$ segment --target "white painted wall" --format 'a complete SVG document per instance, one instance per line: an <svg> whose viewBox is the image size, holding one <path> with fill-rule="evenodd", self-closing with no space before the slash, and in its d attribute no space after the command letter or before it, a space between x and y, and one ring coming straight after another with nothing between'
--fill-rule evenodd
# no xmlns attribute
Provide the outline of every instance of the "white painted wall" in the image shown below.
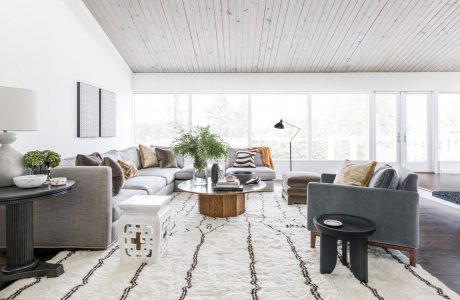
<svg viewBox="0 0 460 300"><path fill-rule="evenodd" d="M40 109L41 123L40 132L18 132L18 140L12 145L18 150L24 152L35 149L49 149L57 151L64 157L82 153L87 153L125 147L131 144L132 136L132 96L131 81L132 73L124 61L82 1L76 0L6 0L0 2L0 85L25 88L37 91ZM77 100L76 84L78 80L117 93L117 136L113 138L98 138L84 139L76 137L77 125Z"/></svg>
<svg viewBox="0 0 460 300"><path fill-rule="evenodd" d="M315 73L271 73L222 73L218 74L204 73L195 74L149 73L138 73L133 75L133 92L240 92L266 93L275 92L348 92L371 91L426 91L430 90L445 91L460 91L460 72L453 73Z"/></svg>

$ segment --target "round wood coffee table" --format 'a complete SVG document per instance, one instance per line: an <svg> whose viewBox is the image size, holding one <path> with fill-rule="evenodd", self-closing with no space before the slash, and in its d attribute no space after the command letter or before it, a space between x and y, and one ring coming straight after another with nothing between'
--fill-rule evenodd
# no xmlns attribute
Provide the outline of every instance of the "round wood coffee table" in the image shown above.
<svg viewBox="0 0 460 300"><path fill-rule="evenodd" d="M255 185L244 185L243 191L233 192L214 192L213 185L209 180L207 185L194 185L192 180L182 182L178 186L178 188L183 191L198 194L198 209L201 214L212 217L232 217L237 216L245 212L245 201L247 193L259 191L266 187L266 184L262 181Z"/></svg>

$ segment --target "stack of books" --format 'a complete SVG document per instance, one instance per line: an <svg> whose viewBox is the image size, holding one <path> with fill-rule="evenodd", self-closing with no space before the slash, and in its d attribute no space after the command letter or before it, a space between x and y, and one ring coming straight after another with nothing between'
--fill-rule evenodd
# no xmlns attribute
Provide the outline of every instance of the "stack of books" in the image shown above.
<svg viewBox="0 0 460 300"><path fill-rule="evenodd" d="M218 192L219 191L242 191L243 189L243 185L240 185L240 184L239 180L228 182L224 179L225 180L220 180L216 183L214 187L214 191Z"/></svg>

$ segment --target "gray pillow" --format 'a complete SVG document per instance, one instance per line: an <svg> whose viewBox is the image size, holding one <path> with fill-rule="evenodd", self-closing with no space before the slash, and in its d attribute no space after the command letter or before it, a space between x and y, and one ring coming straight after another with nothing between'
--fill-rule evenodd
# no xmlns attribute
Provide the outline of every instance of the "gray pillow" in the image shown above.
<svg viewBox="0 0 460 300"><path fill-rule="evenodd" d="M385 165L376 170L371 178L369 182L368 187L374 188L397 189L398 185L398 179L399 181L398 175L395 169L393 169L390 165L386 164Z"/></svg>
<svg viewBox="0 0 460 300"><path fill-rule="evenodd" d="M173 153L171 150L168 150L159 148L155 148L156 153L160 168L177 168L177 163Z"/></svg>
<svg viewBox="0 0 460 300"><path fill-rule="evenodd" d="M112 170L112 192L113 196L115 196L119 193L122 188L124 184L124 175L123 170L119 164L110 158L109 157L105 157L102 161L100 165L101 166L106 166L111 168Z"/></svg>
<svg viewBox="0 0 460 300"><path fill-rule="evenodd" d="M99 166L101 163L103 159L101 155L98 153L96 152L89 155L78 154L76 157L75 162L75 166Z"/></svg>
<svg viewBox="0 0 460 300"><path fill-rule="evenodd" d="M180 154L175 156L176 163L176 167L183 168L184 168L185 162L185 157L182 155ZM162 146L158 146L152 145L150 146L156 148L154 149L159 149L172 151L172 147Z"/></svg>

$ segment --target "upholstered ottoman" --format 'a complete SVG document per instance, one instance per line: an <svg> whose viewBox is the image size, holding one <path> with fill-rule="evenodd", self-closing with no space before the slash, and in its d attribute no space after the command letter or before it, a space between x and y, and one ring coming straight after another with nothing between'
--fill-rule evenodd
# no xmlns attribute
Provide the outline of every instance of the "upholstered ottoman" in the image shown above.
<svg viewBox="0 0 460 300"><path fill-rule="evenodd" d="M287 199L288 205L295 204L307 204L307 186L309 182L320 182L320 175L316 173L308 172L288 172L283 175L282 185L283 189L282 194L283 198Z"/></svg>

